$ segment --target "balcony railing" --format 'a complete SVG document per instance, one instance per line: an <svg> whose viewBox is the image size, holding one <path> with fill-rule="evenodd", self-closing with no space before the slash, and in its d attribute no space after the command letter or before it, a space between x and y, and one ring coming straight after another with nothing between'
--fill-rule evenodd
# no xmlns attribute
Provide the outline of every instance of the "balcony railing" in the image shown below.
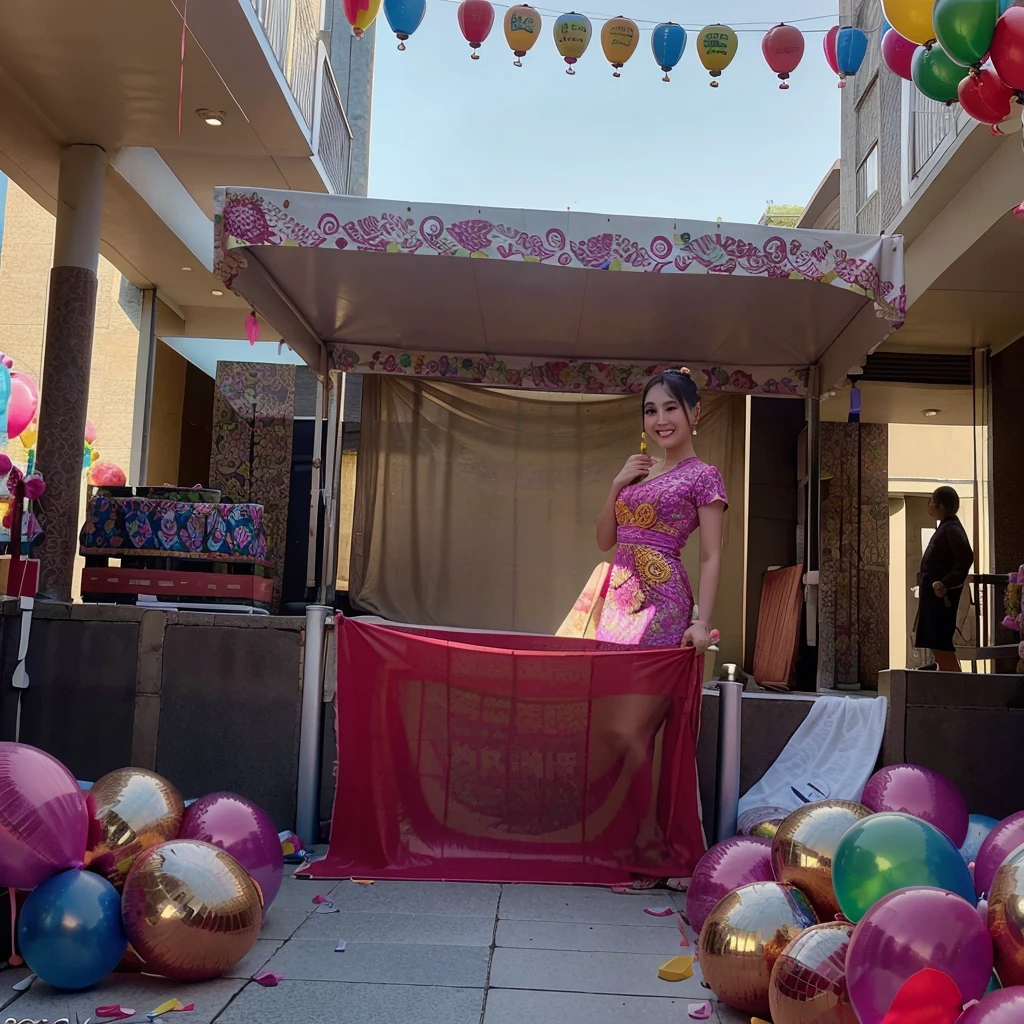
<svg viewBox="0 0 1024 1024"><path fill-rule="evenodd" d="M910 125L911 141L910 153L911 173L912 178L917 176L930 158L938 149L946 136L956 128L956 108L927 98L916 89L911 89Z"/></svg>
<svg viewBox="0 0 1024 1024"><path fill-rule="evenodd" d="M319 122L316 144L318 156L332 192L336 194L348 194L352 133L329 60L324 52L321 67L321 92L318 106Z"/></svg>
<svg viewBox="0 0 1024 1024"><path fill-rule="evenodd" d="M250 0L297 104L309 129L313 127L318 69L318 47L320 39L321 0Z"/></svg>

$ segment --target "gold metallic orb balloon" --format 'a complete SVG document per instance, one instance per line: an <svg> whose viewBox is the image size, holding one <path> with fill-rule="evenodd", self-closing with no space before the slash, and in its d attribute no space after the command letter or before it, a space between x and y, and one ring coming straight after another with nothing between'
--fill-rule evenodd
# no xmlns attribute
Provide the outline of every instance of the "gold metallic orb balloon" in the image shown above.
<svg viewBox="0 0 1024 1024"><path fill-rule="evenodd" d="M795 886L805 894L821 920L833 919L840 911L832 881L832 859L842 835L857 821L872 814L869 809L854 802L832 799L806 805L793 812L779 826L772 843L772 864L776 880Z"/></svg>
<svg viewBox="0 0 1024 1024"><path fill-rule="evenodd" d="M256 887L244 869L229 854L208 843L192 840L178 840L158 845L139 856L124 886L121 915L131 945L145 963L145 970L179 980L202 980L220 976L250 952L258 937L263 921L261 902Z"/></svg>
<svg viewBox="0 0 1024 1024"><path fill-rule="evenodd" d="M830 922L810 927L790 942L778 958L772 971L769 992L771 1016L775 1024L860 1024L850 1001L845 981L845 957L854 926L848 923Z"/></svg>
<svg viewBox="0 0 1024 1024"><path fill-rule="evenodd" d="M120 888L138 855L156 845L177 837L184 813L184 805L181 795L171 783L155 773L140 768L126 768L109 773L96 782L86 795L90 817L89 844L85 859L87 867L105 876L111 883Z"/></svg>
<svg viewBox="0 0 1024 1024"><path fill-rule="evenodd" d="M988 897L988 929L993 941L995 954L995 970L1003 987L1024 985L1024 847L1018 847L1003 863L996 872Z"/></svg>
<svg viewBox="0 0 1024 1024"><path fill-rule="evenodd" d="M786 809L775 806L765 806L752 808L740 815L737 825L737 835L764 837L772 840L778 828L788 813Z"/></svg>
<svg viewBox="0 0 1024 1024"><path fill-rule="evenodd" d="M794 887L775 882L755 882L738 888L721 899L706 919L699 938L699 960L705 981L719 999L739 1010L764 1017L770 1016L769 987L772 969L785 947L805 929L817 923L815 913L804 895Z"/></svg>

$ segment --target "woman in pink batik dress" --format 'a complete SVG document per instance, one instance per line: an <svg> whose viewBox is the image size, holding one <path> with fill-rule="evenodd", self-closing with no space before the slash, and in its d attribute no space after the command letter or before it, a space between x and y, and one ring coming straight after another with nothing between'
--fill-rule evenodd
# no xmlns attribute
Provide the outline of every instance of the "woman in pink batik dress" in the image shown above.
<svg viewBox="0 0 1024 1024"><path fill-rule="evenodd" d="M711 626L719 580L726 493L720 471L697 458L693 445L700 416L699 389L686 368L660 373L647 384L643 394L642 454L631 456L615 479L597 523L597 542L604 552L617 548L595 634L596 640L631 646L660 647L693 646L701 655L713 641ZM597 772L612 763L621 763L624 779L631 779L642 769L650 770L654 739L669 710L669 700L642 693L614 697L596 714L592 753ZM664 877L658 868L665 863L664 837L649 815L637 838L637 864L642 872L634 877L633 889L646 889L661 883L673 889L683 888L685 880ZM694 618L694 596L681 559L681 549L698 528L700 539L699 617ZM661 462L646 454L647 439L656 442L664 454Z"/></svg>
<svg viewBox="0 0 1024 1024"><path fill-rule="evenodd" d="M700 414L698 389L687 369L666 371L651 379L643 393L644 449L648 438L656 442L665 454L660 463L645 452L630 457L616 477L597 523L597 539L602 552L617 548L595 638L624 645L661 647L694 646L702 654L711 643L711 622L718 588L726 492L720 471L697 458L693 445ZM694 598L681 558L682 547L697 528L700 534L699 618L693 618Z"/></svg>

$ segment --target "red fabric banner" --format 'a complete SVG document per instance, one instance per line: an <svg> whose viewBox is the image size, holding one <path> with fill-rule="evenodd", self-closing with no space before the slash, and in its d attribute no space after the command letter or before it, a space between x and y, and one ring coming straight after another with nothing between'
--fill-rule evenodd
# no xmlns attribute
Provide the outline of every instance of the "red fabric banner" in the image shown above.
<svg viewBox="0 0 1024 1024"><path fill-rule="evenodd" d="M301 873L313 877L614 884L634 876L687 877L704 851L695 762L701 699L701 659L690 649L613 648L590 640L387 628L338 618L337 783L329 853Z"/></svg>

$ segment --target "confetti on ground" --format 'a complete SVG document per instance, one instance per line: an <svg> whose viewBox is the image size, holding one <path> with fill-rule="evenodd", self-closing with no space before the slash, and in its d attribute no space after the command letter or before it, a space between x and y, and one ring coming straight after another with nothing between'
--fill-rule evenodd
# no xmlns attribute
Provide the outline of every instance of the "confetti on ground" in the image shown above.
<svg viewBox="0 0 1024 1024"><path fill-rule="evenodd" d="M663 980L673 982L685 980L693 976L693 958L677 956L662 964L658 970L658 977Z"/></svg>
<svg viewBox="0 0 1024 1024"><path fill-rule="evenodd" d="M365 879L352 878L350 879L354 884L369 886L374 884L374 881Z"/></svg>
<svg viewBox="0 0 1024 1024"><path fill-rule="evenodd" d="M322 905L326 905L330 907L334 906L333 902L327 897L321 894L318 894L311 899L313 904L318 906Z"/></svg>
<svg viewBox="0 0 1024 1024"><path fill-rule="evenodd" d="M118 1004L101 1006L95 1008L95 1016L100 1019L121 1020L135 1016L136 1010L132 1008L125 1008Z"/></svg>
<svg viewBox="0 0 1024 1024"><path fill-rule="evenodd" d="M312 901L315 908L313 912L319 914L332 913L336 913L340 911L335 908L334 902L328 898L322 895L316 895Z"/></svg>
<svg viewBox="0 0 1024 1024"><path fill-rule="evenodd" d="M35 974L31 974L11 987L13 991L21 993L26 992L33 984L37 977Z"/></svg>
<svg viewBox="0 0 1024 1024"><path fill-rule="evenodd" d="M284 973L276 973L268 971L262 971L252 976L252 980L264 987L276 987L284 977Z"/></svg>
<svg viewBox="0 0 1024 1024"><path fill-rule="evenodd" d="M158 1007L146 1014L147 1018L151 1021L168 1013L175 1012L189 1012L194 1010L194 1003L184 1004L177 999L173 998L161 1004Z"/></svg>
<svg viewBox="0 0 1024 1024"><path fill-rule="evenodd" d="M687 1008L689 1018L695 1020L702 1021L710 1019L713 1012L711 1002L706 1000L699 1003L690 1003Z"/></svg>
<svg viewBox="0 0 1024 1024"><path fill-rule="evenodd" d="M339 940L336 946L334 951L342 953L346 951L346 940Z"/></svg>
<svg viewBox="0 0 1024 1024"><path fill-rule="evenodd" d="M651 916L660 918L674 915L677 912L671 907L645 907L644 913Z"/></svg>

